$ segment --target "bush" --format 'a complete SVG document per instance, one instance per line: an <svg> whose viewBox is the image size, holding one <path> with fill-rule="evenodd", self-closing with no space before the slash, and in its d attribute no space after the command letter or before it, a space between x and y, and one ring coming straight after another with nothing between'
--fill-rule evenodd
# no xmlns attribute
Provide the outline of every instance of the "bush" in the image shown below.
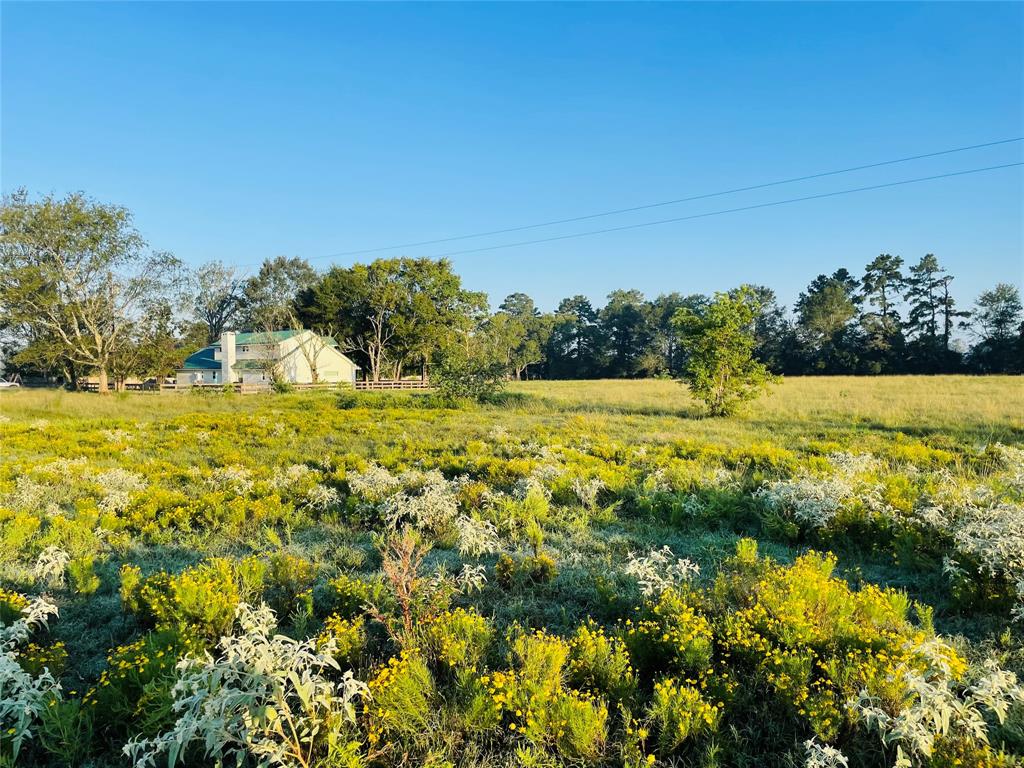
<svg viewBox="0 0 1024 768"><path fill-rule="evenodd" d="M186 637L195 635L207 642L213 642L227 633L233 623L237 605L241 600L239 584L251 589L254 585L248 577L253 574L244 560L235 565L226 559L216 558L205 564L188 569L176 575L164 572L142 579L138 567L125 565L121 571L121 596L126 607L159 630L175 630Z"/></svg>
<svg viewBox="0 0 1024 768"><path fill-rule="evenodd" d="M681 683L672 677L655 683L653 697L648 711L652 723L657 732L659 749L664 756L668 756L678 748L684 741L702 734L712 732L717 728L722 712L721 705L708 701L695 687Z"/></svg>
<svg viewBox="0 0 1024 768"><path fill-rule="evenodd" d="M382 742L391 741L394 748L405 753L421 748L430 734L435 706L435 693L433 680L424 660L418 653L406 650L397 657L392 657L369 683L370 704L369 711L368 740L371 747L380 748L387 746Z"/></svg>
<svg viewBox="0 0 1024 768"><path fill-rule="evenodd" d="M494 632L487 620L473 609L458 608L438 615L426 625L422 632L423 638L423 647L429 658L436 659L451 670L472 670L477 668L484 659L493 638Z"/></svg>
<svg viewBox="0 0 1024 768"><path fill-rule="evenodd" d="M137 765L153 764L165 756L169 768L195 754L203 757L196 762L240 762L249 756L264 765L307 765L322 761L326 764L351 762L358 753L355 705L367 688L347 671L338 681L332 673L338 669L329 646L319 651L313 641L298 641L273 632L274 615L266 606L255 609L243 603L238 606L238 633L221 638L219 654L216 658L192 659L181 667L174 691L175 725L155 737L131 739L124 750Z"/></svg>
<svg viewBox="0 0 1024 768"><path fill-rule="evenodd" d="M602 628L595 625L591 619L586 624L579 626L570 641L568 668L568 681L573 687L604 695L614 702L625 702L632 697L636 689L637 681L625 643L620 638L607 636Z"/></svg>
<svg viewBox="0 0 1024 768"><path fill-rule="evenodd" d="M100 580L95 571L93 555L87 555L82 557L72 559L68 564L67 570L73 587L78 594L89 595L95 592L100 586Z"/></svg>
<svg viewBox="0 0 1024 768"><path fill-rule="evenodd" d="M176 666L180 658L188 654L201 652L200 644L172 629L149 633L130 643L117 647L108 654L106 668L101 672L96 684L85 693L83 701L94 709L96 725L122 735L138 735L153 736L173 722L172 689L177 678Z"/></svg>
<svg viewBox="0 0 1024 768"><path fill-rule="evenodd" d="M332 647L331 653L336 662L352 664L362 652L366 644L366 635L365 622L363 618L345 619L336 614L332 614L325 620L323 629L317 639L318 648Z"/></svg>

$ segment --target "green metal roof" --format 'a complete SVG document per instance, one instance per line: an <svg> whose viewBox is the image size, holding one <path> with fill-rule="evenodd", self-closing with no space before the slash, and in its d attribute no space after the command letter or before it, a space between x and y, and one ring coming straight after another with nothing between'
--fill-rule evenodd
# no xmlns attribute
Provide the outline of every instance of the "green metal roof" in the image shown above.
<svg viewBox="0 0 1024 768"><path fill-rule="evenodd" d="M248 332L236 333L235 341L236 345L266 343L271 341L275 341L279 342L290 338L296 335L300 331L292 330L280 330L269 332ZM220 343L218 342L213 345L219 347Z"/></svg>
<svg viewBox="0 0 1024 768"><path fill-rule="evenodd" d="M194 353L185 359L182 369L189 370L197 370L220 369L221 366L220 361L214 359L214 346L208 346Z"/></svg>
<svg viewBox="0 0 1024 768"><path fill-rule="evenodd" d="M215 352L220 350L221 346L219 341L197 351L185 359L182 370L200 370L221 369L221 362L214 357ZM284 341L296 335L300 331L292 330L280 330L269 332L244 332L236 333L235 341L236 346ZM248 360L236 361L233 367L243 369L262 368L262 361ZM337 349L339 345L333 337L323 337L327 346Z"/></svg>

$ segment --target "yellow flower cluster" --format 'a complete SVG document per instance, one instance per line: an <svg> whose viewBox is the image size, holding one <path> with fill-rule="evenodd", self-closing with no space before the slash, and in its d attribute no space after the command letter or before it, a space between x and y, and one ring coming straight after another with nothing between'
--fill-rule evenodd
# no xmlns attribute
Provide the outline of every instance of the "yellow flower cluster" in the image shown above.
<svg viewBox="0 0 1024 768"><path fill-rule="evenodd" d="M332 614L325 619L323 629L317 638L317 645L322 648L331 639L335 640L334 658L339 661L352 661L362 650L366 641L365 620L361 616L354 619L345 619L336 614Z"/></svg>
<svg viewBox="0 0 1024 768"><path fill-rule="evenodd" d="M474 669L481 662L493 635L493 630L485 617L481 616L475 609L460 608L445 612L433 618L424 628L424 646L432 658L439 660L451 668Z"/></svg>
<svg viewBox="0 0 1024 768"><path fill-rule="evenodd" d="M714 731L718 726L724 707L724 701L709 701L703 692L693 684L697 681L689 680L681 682L673 677L656 682L649 710L652 720L658 727L660 747L665 754L670 753L690 737L703 733Z"/></svg>

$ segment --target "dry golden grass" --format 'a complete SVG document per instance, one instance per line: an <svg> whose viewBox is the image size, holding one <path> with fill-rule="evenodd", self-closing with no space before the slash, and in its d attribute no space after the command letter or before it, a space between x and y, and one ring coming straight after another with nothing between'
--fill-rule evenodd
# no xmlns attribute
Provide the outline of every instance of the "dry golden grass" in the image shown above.
<svg viewBox="0 0 1024 768"><path fill-rule="evenodd" d="M732 444L761 440L788 442L801 437L856 439L862 433L924 435L939 434L974 443L1024 441L1024 377L910 376L906 377L788 377L734 417L708 420L681 384L670 380L521 381L508 387L513 396L509 405L457 412L442 418L452 440L497 423L513 430L540 422L555 426L572 416L583 417L593 428L622 437L634 434L650 439L696 438ZM253 395L124 393L108 395L29 389L0 392L0 414L16 419L87 420L148 420L169 418L190 413L248 411L259 408L304 409L311 398L328 401L334 394ZM388 399L396 406L422 402L421 397L398 392Z"/></svg>
<svg viewBox="0 0 1024 768"><path fill-rule="evenodd" d="M749 404L736 416L719 422L743 429L791 432L806 429L879 429L909 433L947 432L953 435L971 434L978 439L1024 437L1024 377L1002 376L900 376L896 377L791 377L772 387L765 396ZM566 408L598 412L698 418L702 410L683 386L672 380L591 380L587 381L539 381L515 383L511 388ZM704 428L719 431L709 420L700 420Z"/></svg>

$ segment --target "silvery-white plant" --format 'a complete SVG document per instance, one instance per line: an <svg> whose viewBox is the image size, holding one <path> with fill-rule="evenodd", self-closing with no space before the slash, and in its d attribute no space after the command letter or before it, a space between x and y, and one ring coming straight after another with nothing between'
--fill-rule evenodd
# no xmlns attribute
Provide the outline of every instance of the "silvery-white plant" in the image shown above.
<svg viewBox="0 0 1024 768"><path fill-rule="evenodd" d="M596 506L599 493L607 486L600 478L592 478L584 482L580 477L573 480L573 490L580 502L582 506L589 510L594 510Z"/></svg>
<svg viewBox="0 0 1024 768"><path fill-rule="evenodd" d="M120 468L116 468L101 473L95 478L102 491L103 496L98 506L104 511L114 513L124 512L128 508L132 494L144 490L147 486L146 480L142 475Z"/></svg>
<svg viewBox="0 0 1024 768"><path fill-rule="evenodd" d="M291 464L286 467L276 469L270 480L270 486L277 490L285 490L307 479L311 474L315 474L315 470L304 464Z"/></svg>
<svg viewBox="0 0 1024 768"><path fill-rule="evenodd" d="M459 512L458 492L464 480L458 479L449 482L440 472L434 471L423 475L423 483L416 492L400 492L386 499L379 507L382 516L389 527L397 530L403 523L410 523L420 531L435 531L455 522Z"/></svg>
<svg viewBox="0 0 1024 768"><path fill-rule="evenodd" d="M846 500L853 496L855 492L853 485L846 479L838 476L822 478L804 474L791 479L771 481L757 490L754 495L763 501L772 510L790 518L799 523L815 528L825 527L835 518Z"/></svg>
<svg viewBox="0 0 1024 768"><path fill-rule="evenodd" d="M254 482L251 471L243 466L235 464L213 469L207 482L215 490L224 492L239 496L246 494L252 489Z"/></svg>
<svg viewBox="0 0 1024 768"><path fill-rule="evenodd" d="M370 463L365 471L348 473L347 479L352 492L360 497L367 503L376 504L381 502L401 489L402 482L385 468L375 463Z"/></svg>
<svg viewBox="0 0 1024 768"><path fill-rule="evenodd" d="M497 552L501 547L496 528L492 522L464 515L460 515L456 520L456 525L458 532L458 547L460 554L475 557L479 557L485 554Z"/></svg>
<svg viewBox="0 0 1024 768"><path fill-rule="evenodd" d="M113 443L127 442L131 440L133 436L132 432L122 429L109 429L103 430L101 432L107 441Z"/></svg>
<svg viewBox="0 0 1024 768"><path fill-rule="evenodd" d="M699 574L699 566L687 558L677 558L667 545L659 549L652 549L647 555L639 556L631 552L623 572L636 580L644 596L651 596L690 581Z"/></svg>
<svg viewBox="0 0 1024 768"><path fill-rule="evenodd" d="M35 481L26 475L21 475L15 481L15 487L6 497L4 506L21 511L35 512L46 505L47 500L50 496L51 492L48 486Z"/></svg>
<svg viewBox="0 0 1024 768"><path fill-rule="evenodd" d="M253 607L243 603L236 610L238 632L220 639L218 657L184 658L178 665L178 679L173 689L176 722L169 730L153 738L134 738L123 749L135 766L177 765L189 750L202 750L207 761L217 764L253 764L260 767L307 768L319 754L329 762L331 750L343 751L349 742L348 735L356 720L355 702L367 694L367 687L347 670L342 676L333 655L335 648L330 638L318 647L315 639L297 640L273 632L277 620L267 605Z"/></svg>
<svg viewBox="0 0 1024 768"><path fill-rule="evenodd" d="M849 477L874 471L879 468L880 462L876 457L869 453L856 454L848 452L832 452L827 457L828 461L835 469L837 473Z"/></svg>
<svg viewBox="0 0 1024 768"><path fill-rule="evenodd" d="M303 505L307 508L317 512L323 512L337 505L340 501L340 495L335 488L317 483L311 486L304 495L303 500Z"/></svg>
<svg viewBox="0 0 1024 768"><path fill-rule="evenodd" d="M804 742L804 746L806 755L805 768L848 768L848 758L839 750L827 744L822 744L813 738Z"/></svg>
<svg viewBox="0 0 1024 768"><path fill-rule="evenodd" d="M61 698L61 686L46 667L39 675L33 675L25 671L18 662L18 648L28 641L34 630L47 625L49 617L58 615L58 609L43 597L36 597L22 610L22 617L7 626L0 627L0 729L11 742L14 764L25 741L32 738L32 727L50 701Z"/></svg>
<svg viewBox="0 0 1024 768"><path fill-rule="evenodd" d="M461 570L457 576L456 581L459 591L464 594L469 595L482 590L487 582L484 565L476 565L464 564Z"/></svg>
<svg viewBox="0 0 1024 768"><path fill-rule="evenodd" d="M33 566L33 576L37 579L44 582L52 588L62 587L65 582L65 569L71 558L68 552L55 545L50 545L39 554Z"/></svg>
<svg viewBox="0 0 1024 768"><path fill-rule="evenodd" d="M910 768L927 763L939 738L953 734L977 743L988 743L986 713L992 713L1001 723L1005 720L1010 704L1024 701L1024 690L1013 673L1000 669L992 661L988 662L972 684L961 690L954 680L949 663L949 648L939 639L931 639L915 647L915 663L905 663L890 676L892 680L902 682L905 690L903 705L894 713L886 710L880 701L865 690L850 705L869 729L878 731L883 743L896 748L896 761L893 768ZM924 668L923 672L916 667L922 663Z"/></svg>

